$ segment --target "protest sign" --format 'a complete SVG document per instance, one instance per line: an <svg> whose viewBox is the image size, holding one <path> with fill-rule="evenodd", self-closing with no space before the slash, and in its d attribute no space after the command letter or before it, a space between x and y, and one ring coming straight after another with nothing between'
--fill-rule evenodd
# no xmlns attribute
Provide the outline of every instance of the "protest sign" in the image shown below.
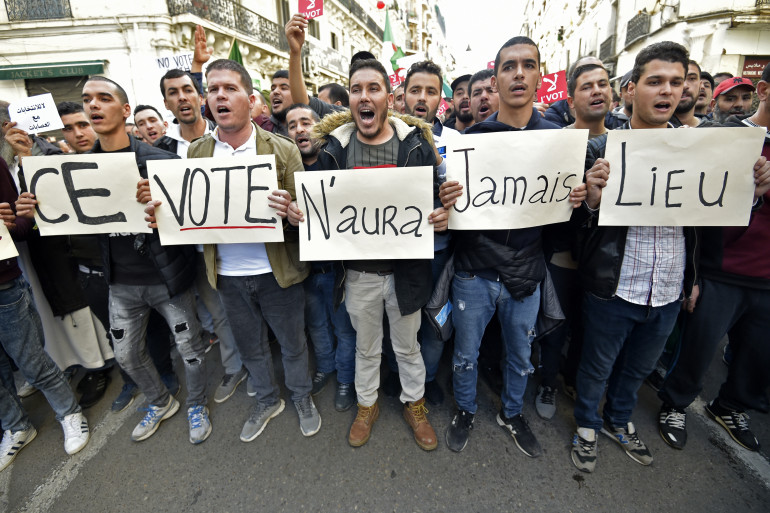
<svg viewBox="0 0 770 513"><path fill-rule="evenodd" d="M439 116L443 115L446 112L450 105L449 104L444 98L442 98L437 111L436 115Z"/></svg>
<svg viewBox="0 0 770 513"><path fill-rule="evenodd" d="M7 228L4 223L0 220L0 261L18 256L18 253Z"/></svg>
<svg viewBox="0 0 770 513"><path fill-rule="evenodd" d="M605 159L609 161L610 176L602 193L599 225L640 226L744 226L748 225L754 190L753 167L760 155L765 132L764 128L713 128L609 131Z"/></svg>
<svg viewBox="0 0 770 513"><path fill-rule="evenodd" d="M566 78L566 71L564 70L552 74L544 75L542 78L542 86L537 90L538 102L545 103L554 103L554 102L567 99L568 93L568 88Z"/></svg>
<svg viewBox="0 0 770 513"><path fill-rule="evenodd" d="M428 223L428 217L433 210L433 169L426 167L362 169L333 171L314 171L295 174L297 203L305 218L300 225L300 259L304 261L321 260L344 260L433 258L433 225Z"/></svg>
<svg viewBox="0 0 770 513"><path fill-rule="evenodd" d="M152 68L157 76L161 76L171 69L180 69L186 71L190 71L193 60L193 52L187 52L168 56L160 56L152 58Z"/></svg>
<svg viewBox="0 0 770 513"><path fill-rule="evenodd" d="M495 61L493 60L487 62L487 69L494 69Z"/></svg>
<svg viewBox="0 0 770 513"><path fill-rule="evenodd" d="M394 89L398 87L401 83L401 79L397 73L396 73L389 75L389 79L391 87L391 89Z"/></svg>
<svg viewBox="0 0 770 513"><path fill-rule="evenodd" d="M308 20L319 17L323 15L323 0L299 0L298 7L299 5L299 12Z"/></svg>
<svg viewBox="0 0 770 513"><path fill-rule="evenodd" d="M278 189L274 155L252 155L223 158L203 158L180 160L148 161L148 172L152 197L163 202L155 211L162 245L201 243L283 242L283 222L274 209L268 206L268 196Z"/></svg>
<svg viewBox="0 0 770 513"><path fill-rule="evenodd" d="M16 102L11 103L8 108L11 120L17 123L16 128L20 128L29 134L33 134L55 130L63 128L63 124L60 118L53 97L49 92L41 95L32 96Z"/></svg>
<svg viewBox="0 0 770 513"><path fill-rule="evenodd" d="M134 153L101 153L95 154L42 156L24 158L24 174L28 191L36 196L37 202L35 218L42 236L61 235L115 233L145 233L151 231L144 220L144 206L136 201L137 184L141 178L137 166Z"/></svg>
<svg viewBox="0 0 770 513"><path fill-rule="evenodd" d="M447 143L447 181L458 181L463 187L462 194L450 211L449 228L459 230L509 229L530 227L566 221L570 218L572 207L568 197L572 189L582 182L588 130L538 130L464 135L450 139Z"/></svg>

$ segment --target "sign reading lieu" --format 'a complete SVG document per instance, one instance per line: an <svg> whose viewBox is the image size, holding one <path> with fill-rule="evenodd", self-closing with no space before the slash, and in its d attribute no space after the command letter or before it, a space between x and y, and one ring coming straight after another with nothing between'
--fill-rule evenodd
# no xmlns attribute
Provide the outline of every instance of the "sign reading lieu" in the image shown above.
<svg viewBox="0 0 770 513"><path fill-rule="evenodd" d="M42 236L55 235L92 234L119 232L124 233L142 233L151 231L144 220L144 206L136 201L137 184L141 178L136 163L134 153L108 153L102 154L63 155L24 157L24 174L28 191L36 196L38 204L34 215Z"/></svg>
<svg viewBox="0 0 770 513"><path fill-rule="evenodd" d="M148 174L153 199L163 201L155 211L162 245L209 243L283 242L283 223L272 208L268 206L268 196L278 189L274 155L253 155L224 158L207 158L154 161L148 162Z"/></svg>
<svg viewBox="0 0 770 513"><path fill-rule="evenodd" d="M542 84L540 88L537 92L538 96L538 102L545 103L554 103L554 102L567 99L568 89L566 78L566 71L563 70L552 74L544 75L542 78Z"/></svg>
<svg viewBox="0 0 770 513"><path fill-rule="evenodd" d="M764 128L719 128L628 130L609 131L605 157L610 163L610 175L602 194L599 225L640 226L746 226L749 220L754 190L753 167L760 155L765 133Z"/></svg>

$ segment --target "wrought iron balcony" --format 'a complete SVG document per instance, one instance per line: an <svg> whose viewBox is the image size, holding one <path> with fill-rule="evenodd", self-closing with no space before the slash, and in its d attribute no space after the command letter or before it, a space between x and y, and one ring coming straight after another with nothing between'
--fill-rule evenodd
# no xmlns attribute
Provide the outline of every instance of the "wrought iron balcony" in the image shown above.
<svg viewBox="0 0 770 513"><path fill-rule="evenodd" d="M10 22L34 20L40 20L70 18L72 17L69 0L5 0L7 14Z"/></svg>
<svg viewBox="0 0 770 513"><path fill-rule="evenodd" d="M289 47L282 27L241 5L236 0L167 0L169 14L173 16L188 13L236 31L250 38L271 46L277 49L288 52Z"/></svg>
<svg viewBox="0 0 770 513"><path fill-rule="evenodd" d="M602 61L611 57L615 54L615 35L610 35L605 41L601 43L600 47L599 58Z"/></svg>
<svg viewBox="0 0 770 513"><path fill-rule="evenodd" d="M650 26L650 15L645 12L640 12L628 21L627 25L625 45L628 46L633 42L649 34Z"/></svg>
<svg viewBox="0 0 770 513"><path fill-rule="evenodd" d="M363 23L381 40L384 32L366 12L360 4L354 0L338 0L345 7L357 18Z"/></svg>

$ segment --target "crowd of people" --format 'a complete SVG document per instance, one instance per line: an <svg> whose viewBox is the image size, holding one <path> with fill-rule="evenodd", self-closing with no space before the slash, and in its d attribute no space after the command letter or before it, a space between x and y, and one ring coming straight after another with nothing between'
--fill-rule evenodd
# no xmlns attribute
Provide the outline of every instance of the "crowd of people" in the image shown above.
<svg viewBox="0 0 770 513"><path fill-rule="evenodd" d="M36 197L25 188L24 158L62 153L61 148L10 123L7 102L0 105L4 138L0 162L0 214L23 256L0 261L0 419L0 470L37 436L14 383L14 366L32 388L42 391L63 427L66 453L78 453L90 439L84 411L103 398L116 361L123 385L111 409L123 412L141 391L148 403L131 436L137 443L155 434L162 422L178 412L180 387L169 351L176 346L184 368L190 443L203 443L212 433L206 366L208 349L218 340L223 372L212 399L222 404L244 383L254 402L239 436L244 443L255 439L286 406L274 373L271 343L279 346L287 389L303 436L319 433L322 417L312 398L333 382L335 411L357 410L347 438L353 448L367 444L379 415L378 391L399 398L418 447L430 452L440 445L425 404L439 405L448 393L457 405L443 439L452 452L465 449L476 421L478 377L483 376L501 399L496 422L527 457L539 457L543 451L524 414L525 389L538 364L535 413L546 420L555 416L558 392L573 399L575 426L570 459L580 471L595 470L599 432L606 435L639 464L650 465L654 459L632 422L639 388L661 368L659 430L667 445L682 450L686 442L686 409L702 390L705 373L726 334L731 352L727 380L705 410L742 447L756 452L760 445L750 430L748 410L767 412L770 310L770 209L770 129L752 170L755 187L748 227L598 226L603 189L616 172L604 157L608 131L689 127L770 127L770 65L756 85L745 78L706 73L676 42L659 42L642 49L614 92L608 71L595 56L578 60L568 72L568 99L550 105L536 103L541 77L539 49L529 37L513 37L498 50L493 67L452 81L451 110L443 118L437 115L442 96L443 70L430 60L412 64L402 84L392 91L388 70L369 52L358 52L351 61L348 88L330 83L311 97L304 83L301 54L308 22L297 14L284 27L290 50L289 69L274 72L269 99L254 89L248 71L236 61L212 58L202 27L196 30L192 71L171 70L159 81L163 104L175 117L169 124L153 105L132 106L120 83L94 75L83 84L81 103L59 103L65 141L74 154L131 152L142 176L135 198L145 205L151 233L41 237L35 226ZM465 134L563 129L589 130L583 182L571 190L572 219L562 224L505 230L447 230L453 206L464 193L461 183L446 180L447 141ZM296 202L294 173L326 170L428 166L434 169L433 259L383 259L305 262L299 260L299 229L306 216ZM284 243L161 245L155 215L162 203L150 193L146 162L159 159L218 158L245 155L275 155L278 188L267 201L283 221ZM439 287L445 289L452 313L450 329L438 329L424 308ZM451 382L447 390L437 380L443 352L451 354ZM548 325L545 314L559 304L566 320ZM73 392L67 376L78 365L87 369ZM83 314L96 320L60 327L66 317ZM380 380L383 352L388 370Z"/></svg>

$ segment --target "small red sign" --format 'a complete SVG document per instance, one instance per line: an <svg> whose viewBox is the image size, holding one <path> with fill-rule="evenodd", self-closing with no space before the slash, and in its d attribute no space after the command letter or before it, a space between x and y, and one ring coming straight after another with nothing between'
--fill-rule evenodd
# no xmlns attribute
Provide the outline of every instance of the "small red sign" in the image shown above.
<svg viewBox="0 0 770 513"><path fill-rule="evenodd" d="M568 93L568 89L566 79L566 71L564 70L552 74L544 75L542 78L542 83L541 87L538 91L538 102L550 104L560 100L566 100Z"/></svg>
<svg viewBox="0 0 770 513"><path fill-rule="evenodd" d="M313 19L319 17L323 14L323 0L299 0L299 11L307 20Z"/></svg>
<svg viewBox="0 0 770 513"><path fill-rule="evenodd" d="M492 61L488 61L487 65L487 69L494 69L494 66L495 62L493 59Z"/></svg>
<svg viewBox="0 0 770 513"><path fill-rule="evenodd" d="M396 73L389 75L390 85L391 83L391 89L394 89L399 86L402 82L400 76Z"/></svg>
<svg viewBox="0 0 770 513"><path fill-rule="evenodd" d="M443 97L437 111L437 115L441 116L442 115L446 112L449 106L449 104Z"/></svg>

